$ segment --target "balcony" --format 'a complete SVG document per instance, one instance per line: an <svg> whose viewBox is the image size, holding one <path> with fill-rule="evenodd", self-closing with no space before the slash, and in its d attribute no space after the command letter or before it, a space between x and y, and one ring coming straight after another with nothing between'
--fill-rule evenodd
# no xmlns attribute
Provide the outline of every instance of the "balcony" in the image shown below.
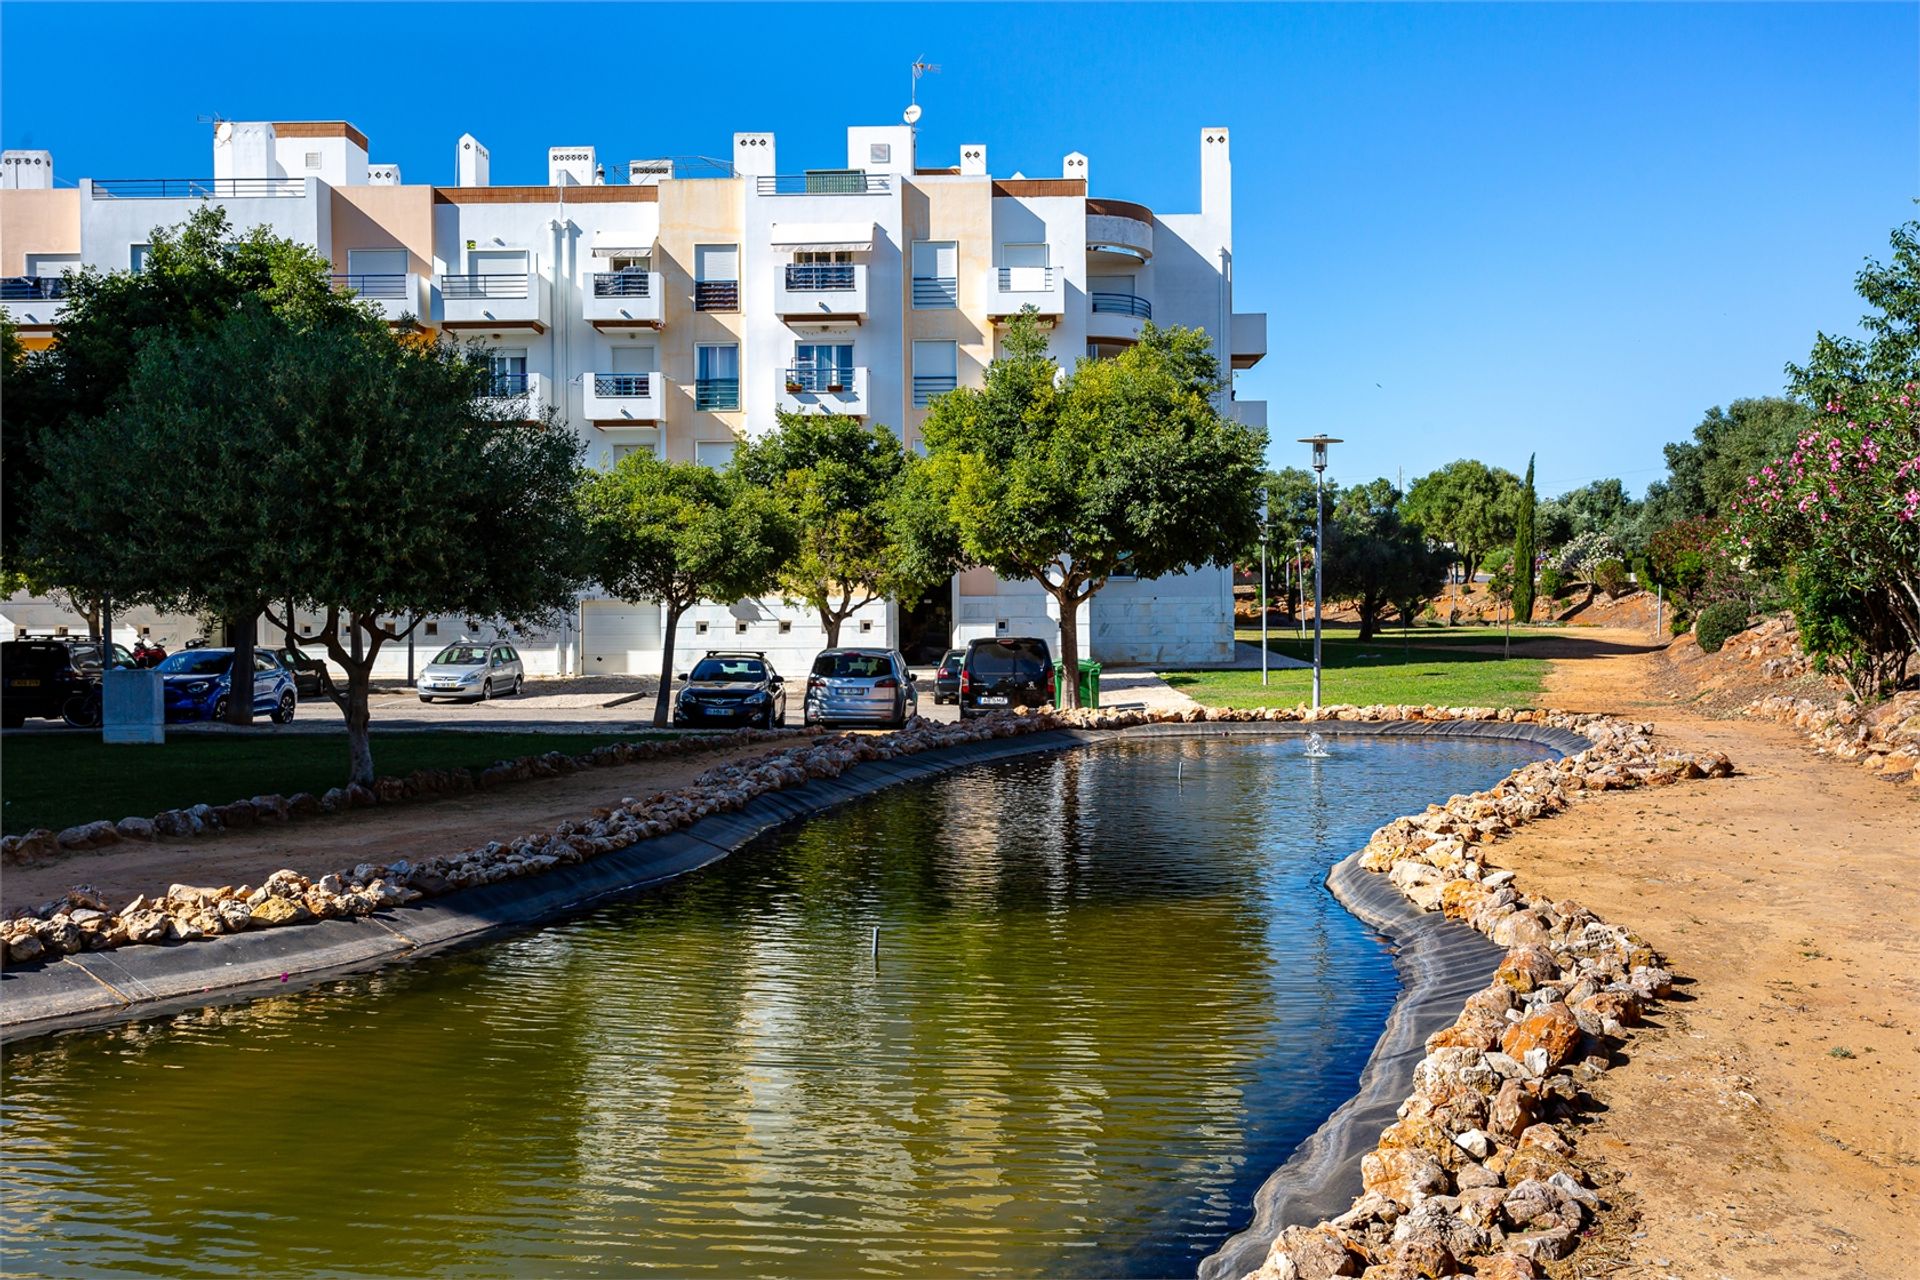
<svg viewBox="0 0 1920 1280"><path fill-rule="evenodd" d="M1064 271L1049 267L1002 267L989 271L987 295L989 319L1002 323L1018 315L1029 305L1044 319L1057 319L1064 315Z"/></svg>
<svg viewBox="0 0 1920 1280"><path fill-rule="evenodd" d="M936 277L914 276L911 281L913 309L957 309L957 277Z"/></svg>
<svg viewBox="0 0 1920 1280"><path fill-rule="evenodd" d="M543 334L549 322L547 291L537 273L483 273L439 276L444 326L449 329L502 330L528 330Z"/></svg>
<svg viewBox="0 0 1920 1280"><path fill-rule="evenodd" d="M1154 214L1151 210L1133 202L1103 199L1087 199L1086 242L1090 264L1142 264L1152 259Z"/></svg>
<svg viewBox="0 0 1920 1280"><path fill-rule="evenodd" d="M585 378L584 416L598 426L621 425L651 425L662 418L663 379L661 374L631 374L591 373Z"/></svg>
<svg viewBox="0 0 1920 1280"><path fill-rule="evenodd" d="M695 409L701 411L737 411L740 407L740 382L737 378L708 378L695 380Z"/></svg>
<svg viewBox="0 0 1920 1280"><path fill-rule="evenodd" d="M30 330L50 329L59 323L64 310L67 293L66 280L62 277L19 276L0 279L0 301L9 320L20 328Z"/></svg>
<svg viewBox="0 0 1920 1280"><path fill-rule="evenodd" d="M91 199L194 199L303 198L306 193L306 180L302 178L237 178L215 179L139 178L141 179L93 180L89 183Z"/></svg>
<svg viewBox="0 0 1920 1280"><path fill-rule="evenodd" d="M777 407L783 412L806 414L832 414L854 417L868 416L868 369L862 365L845 370L802 366L781 371Z"/></svg>
<svg viewBox="0 0 1920 1280"><path fill-rule="evenodd" d="M663 282L660 272L594 272L589 278L583 301L584 317L602 331L638 328L659 328L663 320Z"/></svg>
<svg viewBox="0 0 1920 1280"><path fill-rule="evenodd" d="M1231 320L1231 367L1237 370L1251 368L1263 358L1267 349L1267 313L1233 313Z"/></svg>
<svg viewBox="0 0 1920 1280"><path fill-rule="evenodd" d="M1263 400L1247 400L1235 399L1232 404L1234 419L1247 426L1265 429L1267 425L1267 402Z"/></svg>
<svg viewBox="0 0 1920 1280"><path fill-rule="evenodd" d="M696 281L695 286L695 309L699 311L722 312L739 312L739 282L735 280L721 281Z"/></svg>
<svg viewBox="0 0 1920 1280"><path fill-rule="evenodd" d="M835 321L858 324L867 314L867 266L856 263L789 264L784 267L776 289L775 304L777 314L791 321Z"/></svg>
<svg viewBox="0 0 1920 1280"><path fill-rule="evenodd" d="M1091 291L1089 297L1091 310L1086 335L1091 339L1106 339L1132 342L1138 340L1144 322L1152 318L1152 304L1147 298L1130 293Z"/></svg>
<svg viewBox="0 0 1920 1280"><path fill-rule="evenodd" d="M335 273L332 278L335 288L373 303L390 324L404 323L410 318L413 322L424 323L431 317L425 278L416 272L367 274Z"/></svg>
<svg viewBox="0 0 1920 1280"><path fill-rule="evenodd" d="M545 376L539 373L511 373L497 372L492 375L488 389L481 396L479 402L483 411L502 420L535 422L543 420L548 408Z"/></svg>
<svg viewBox="0 0 1920 1280"><path fill-rule="evenodd" d="M887 194L891 189L891 177L883 174L869 174L855 170L821 170L795 175L763 175L756 178L756 194L763 196L815 195L856 195Z"/></svg>

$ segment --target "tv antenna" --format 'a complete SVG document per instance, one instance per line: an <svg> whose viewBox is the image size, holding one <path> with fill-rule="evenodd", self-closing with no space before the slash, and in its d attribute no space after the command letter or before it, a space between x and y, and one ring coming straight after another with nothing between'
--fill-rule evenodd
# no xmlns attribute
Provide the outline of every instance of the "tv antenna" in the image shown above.
<svg viewBox="0 0 1920 1280"><path fill-rule="evenodd" d="M932 64L925 61L924 55L920 55L911 65L910 105L903 114L904 121L910 125L918 121L922 113L917 103L917 92L918 82L925 73L939 73L940 67L936 64Z"/></svg>

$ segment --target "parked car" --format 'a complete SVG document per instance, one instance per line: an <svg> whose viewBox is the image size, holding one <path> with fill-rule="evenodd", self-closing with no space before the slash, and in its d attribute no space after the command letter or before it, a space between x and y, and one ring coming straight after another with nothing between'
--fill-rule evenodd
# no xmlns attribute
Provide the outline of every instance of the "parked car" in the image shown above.
<svg viewBox="0 0 1920 1280"><path fill-rule="evenodd" d="M732 724L769 728L786 722L787 702L784 681L761 652L709 651L688 673L676 674L675 681L684 684L673 701L673 724L680 727Z"/></svg>
<svg viewBox="0 0 1920 1280"><path fill-rule="evenodd" d="M80 671L98 679L102 670L102 645L96 642L63 639L56 642L68 644L73 664ZM117 642L110 645L111 664L117 667L136 667L140 665L131 651Z"/></svg>
<svg viewBox="0 0 1920 1280"><path fill-rule="evenodd" d="M325 666L322 660L294 647L283 646L272 650L281 663L289 669L295 680L298 696L302 701L325 696Z"/></svg>
<svg viewBox="0 0 1920 1280"><path fill-rule="evenodd" d="M90 673L76 662L75 650L81 646L59 639L26 639L0 643L0 723L7 728L21 728L26 718L69 719L84 725L87 715L80 703L91 697L97 707L97 666ZM68 716L70 701L78 716ZM97 662L97 647L90 646Z"/></svg>
<svg viewBox="0 0 1920 1280"><path fill-rule="evenodd" d="M422 703L430 703L440 696L458 701L483 701L502 694L520 694L524 679L524 666L516 650L504 642L459 642L445 647L422 671L416 681L416 689Z"/></svg>
<svg viewBox="0 0 1920 1280"><path fill-rule="evenodd" d="M899 652L881 649L843 648L826 650L817 656L808 679L803 705L803 723L863 723L900 727L919 710L916 680Z"/></svg>
<svg viewBox="0 0 1920 1280"><path fill-rule="evenodd" d="M167 721L216 720L225 718L229 699L234 649L209 647L178 651L154 668L162 675L164 712ZM276 723L285 724L294 720L298 699L294 675L270 649L254 649L253 713L268 715Z"/></svg>
<svg viewBox="0 0 1920 1280"><path fill-rule="evenodd" d="M1055 702L1055 674L1049 648L1044 640L1031 637L994 637L973 640L967 647L961 670L959 701L961 719L969 719L1018 706L1043 707Z"/></svg>
<svg viewBox="0 0 1920 1280"><path fill-rule="evenodd" d="M959 699L961 669L965 658L965 649L953 649L946 652L937 666L935 676L935 705L957 703Z"/></svg>

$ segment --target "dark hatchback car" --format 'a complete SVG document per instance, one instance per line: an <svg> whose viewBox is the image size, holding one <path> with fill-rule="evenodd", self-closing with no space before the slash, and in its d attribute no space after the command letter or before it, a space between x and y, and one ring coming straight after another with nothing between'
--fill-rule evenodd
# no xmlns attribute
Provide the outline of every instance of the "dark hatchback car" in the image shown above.
<svg viewBox="0 0 1920 1280"><path fill-rule="evenodd" d="M766 728L785 724L787 705L785 682L761 653L709 651L688 674L675 677L683 686L673 701L673 725L689 728L745 725Z"/></svg>
<svg viewBox="0 0 1920 1280"><path fill-rule="evenodd" d="M303 701L323 697L325 692L323 675L324 663L321 659L298 648L282 646L273 650L282 665L293 674L298 698Z"/></svg>
<svg viewBox="0 0 1920 1280"><path fill-rule="evenodd" d="M1032 637L991 637L970 641L961 668L959 702L961 718L968 719L1020 706L1043 707L1055 702L1054 667L1046 641Z"/></svg>
<svg viewBox="0 0 1920 1280"><path fill-rule="evenodd" d="M27 718L61 719L69 698L89 692L99 677L98 645L83 645L56 639L11 640L0 645L0 723L9 728L19 728Z"/></svg>
<svg viewBox="0 0 1920 1280"><path fill-rule="evenodd" d="M936 705L959 702L961 672L966 650L954 649L946 652L936 669L934 685L935 689L934 700Z"/></svg>

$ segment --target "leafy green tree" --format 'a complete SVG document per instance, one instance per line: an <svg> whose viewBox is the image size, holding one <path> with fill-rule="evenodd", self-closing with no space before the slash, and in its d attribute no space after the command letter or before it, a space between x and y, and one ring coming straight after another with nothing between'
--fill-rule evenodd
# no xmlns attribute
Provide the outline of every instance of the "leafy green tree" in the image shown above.
<svg viewBox="0 0 1920 1280"><path fill-rule="evenodd" d="M246 299L209 329L156 335L142 345L126 385L103 416L84 419L49 447L34 536L41 555L84 544L104 553L115 596L174 610L242 616L286 600L325 616L319 631L298 640L320 645L347 674L344 691L328 679L328 693L346 717L351 782L372 782L369 694L373 666L383 644L403 639L422 616L451 614L529 623L545 621L570 602L583 577L577 567L581 535L573 498L580 446L569 434L494 418L481 400L486 370L452 347L396 338L378 318L353 314L313 324ZM139 541L106 537L129 510L139 513Z"/></svg>
<svg viewBox="0 0 1920 1280"><path fill-rule="evenodd" d="M1869 259L1855 278L1856 291L1871 309L1860 320L1867 339L1819 333L1806 365L1788 364L1789 389L1813 411L1821 411L1829 403L1859 403L1861 391L1899 388L1910 382L1920 382L1920 221L1908 221L1891 232L1892 255L1885 264Z"/></svg>
<svg viewBox="0 0 1920 1280"><path fill-rule="evenodd" d="M1427 533L1404 518L1401 496L1391 481L1383 478L1342 491L1329 526L1325 578L1327 597L1352 604L1359 616L1359 641L1369 641L1390 607L1408 620L1438 592L1452 556L1431 546Z"/></svg>
<svg viewBox="0 0 1920 1280"><path fill-rule="evenodd" d="M737 470L722 472L696 463L665 461L637 451L584 481L579 496L586 520L593 575L611 596L623 600L660 602L666 610L660 686L653 715L656 726L670 724L677 627L684 613L702 600L730 602L769 593L795 551L795 534L788 514L772 493L747 481Z"/></svg>
<svg viewBox="0 0 1920 1280"><path fill-rule="evenodd" d="M1470 584L1485 553L1512 537L1514 501L1518 483L1510 473L1490 467L1476 460L1462 458L1416 480L1406 494L1404 515L1431 537L1451 544Z"/></svg>
<svg viewBox="0 0 1920 1280"><path fill-rule="evenodd" d="M1264 433L1221 416L1213 400L1224 384L1204 331L1145 326L1138 344L1110 360L1082 360L1062 379L1031 315L1010 325L1001 356L988 368L983 388L962 388L937 399L922 428L929 452L909 490L901 528L917 542L915 564L984 565L1005 578L1032 578L1055 600L1061 622L1061 658L1071 673L1078 661L1077 609L1120 571L1150 579L1208 564L1229 565L1256 537ZM1070 676L1062 697L1078 706L1078 681Z"/></svg>
<svg viewBox="0 0 1920 1280"><path fill-rule="evenodd" d="M1291 557L1296 542L1311 543L1315 537L1316 519L1316 490L1314 473L1303 468L1287 467L1263 472L1259 486L1266 497L1268 512L1267 535L1269 560L1277 563ZM1259 565L1261 540L1257 536L1236 558L1242 567ZM1335 486L1327 485L1329 509L1337 490Z"/></svg>
<svg viewBox="0 0 1920 1280"><path fill-rule="evenodd" d="M904 572L909 562L899 553L897 529L892 516L910 458L901 441L883 425L862 426L857 420L835 415L780 414L776 430L739 448L732 463L742 478L772 494L784 509L795 532L795 553L780 569L777 587L788 598L804 602L818 614L830 648L839 645L843 622L866 605L892 596L909 605L931 584Z"/></svg>
<svg viewBox="0 0 1920 1280"><path fill-rule="evenodd" d="M1524 623L1531 619L1534 600L1534 576L1536 553L1536 497L1534 483L1534 458L1531 454L1514 513L1512 606L1514 619Z"/></svg>
<svg viewBox="0 0 1920 1280"><path fill-rule="evenodd" d="M1560 546L1586 535L1605 535L1619 547L1639 550L1645 543L1637 534L1641 504L1627 496L1621 479L1610 478L1596 481L1538 504L1537 523L1539 536L1544 546Z"/></svg>

